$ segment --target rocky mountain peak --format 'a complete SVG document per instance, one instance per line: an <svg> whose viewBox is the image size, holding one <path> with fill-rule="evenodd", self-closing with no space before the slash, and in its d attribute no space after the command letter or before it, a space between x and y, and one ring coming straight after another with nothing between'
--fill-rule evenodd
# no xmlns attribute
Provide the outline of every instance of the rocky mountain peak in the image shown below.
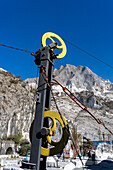
<svg viewBox="0 0 113 170"><path fill-rule="evenodd" d="M61 83L69 88L70 88L70 90L74 92L78 91L78 92L86 90L94 92L96 95L100 95L100 92L102 95L106 95L105 93L109 91L112 92L113 90L113 82L112 84L109 80L105 80L100 77L91 71L88 67L82 66L80 66L76 67L72 65L67 64L64 66L62 66L55 70L54 72L54 76L58 81L59 79ZM113 96L112 97L113 99Z"/></svg>
<svg viewBox="0 0 113 170"><path fill-rule="evenodd" d="M0 100L1 98L0 107L0 138L3 138L5 136L9 136L19 132L23 134L24 137L29 138L29 129L34 117L34 113L33 111L35 100L35 95L37 84L37 79L35 78L23 80L14 76L14 75L6 71L7 70L0 69ZM64 66L60 66L59 69L55 69L54 72L55 79L57 79L61 84L65 86L81 100L85 105L89 107L90 111L98 118L105 121L107 127L113 129L113 125L112 121L113 115L113 83L107 80L105 80L98 76L94 73L87 67L81 66L74 66L67 64ZM62 89L55 85L53 86L53 90L57 103L62 114L69 120L77 120L78 125L77 130L78 128L78 133L85 134L87 133L89 138L93 138L92 134L95 134L97 140L99 125L93 120L89 114L82 110L65 95ZM51 110L57 110L53 101L51 103ZM103 133L105 130L103 127L102 129ZM91 125L89 128L89 120ZM108 133L107 131L104 133Z"/></svg>

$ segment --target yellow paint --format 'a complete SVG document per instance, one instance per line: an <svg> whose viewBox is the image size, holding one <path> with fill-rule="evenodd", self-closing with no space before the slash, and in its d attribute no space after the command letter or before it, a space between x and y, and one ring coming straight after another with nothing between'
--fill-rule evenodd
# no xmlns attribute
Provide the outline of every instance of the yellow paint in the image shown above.
<svg viewBox="0 0 113 170"><path fill-rule="evenodd" d="M53 125L51 129L50 127L50 135L52 135L54 130L55 130L56 126L56 119L59 121L63 129L64 127L64 125L62 120L58 112L54 111L45 111L44 114L44 118L48 117L49 118L53 121ZM41 148L41 155L46 156L50 156L50 149L42 147ZM47 139L47 140L50 145L52 141L49 135L48 134ZM65 123L66 126L67 124L67 122L63 116L62 116ZM55 150L55 147L54 148Z"/></svg>
<svg viewBox="0 0 113 170"><path fill-rule="evenodd" d="M41 155L45 156L49 156L50 152L50 149L49 149L42 147L41 148Z"/></svg>
<svg viewBox="0 0 113 170"><path fill-rule="evenodd" d="M67 51L66 46L63 40L56 34L51 32L49 32L45 33L42 37L42 41L41 39L42 43L43 48L44 47L48 44L46 44L47 37L48 38L53 42L51 43L55 43L54 39L50 37L53 37L57 39L61 44L61 46L56 45L58 46L55 48L60 49L62 49L62 52L59 54L58 54L57 58L59 59L64 57L65 56Z"/></svg>

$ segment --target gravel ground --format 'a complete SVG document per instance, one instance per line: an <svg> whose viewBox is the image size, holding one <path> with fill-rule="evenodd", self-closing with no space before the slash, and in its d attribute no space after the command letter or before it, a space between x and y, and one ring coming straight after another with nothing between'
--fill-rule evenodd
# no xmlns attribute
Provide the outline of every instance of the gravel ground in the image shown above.
<svg viewBox="0 0 113 170"><path fill-rule="evenodd" d="M89 166L83 169L84 168L76 168L72 170L113 170L113 161L107 160L105 160L95 165L91 166ZM0 170L22 170L22 168L20 168L21 164L18 164L18 161L20 160L7 160L5 166L0 168ZM60 167L62 168L59 168L47 167L47 170L64 170L62 167L64 166ZM70 169L64 169L67 170L71 170L71 166ZM63 161L62 164L63 165Z"/></svg>

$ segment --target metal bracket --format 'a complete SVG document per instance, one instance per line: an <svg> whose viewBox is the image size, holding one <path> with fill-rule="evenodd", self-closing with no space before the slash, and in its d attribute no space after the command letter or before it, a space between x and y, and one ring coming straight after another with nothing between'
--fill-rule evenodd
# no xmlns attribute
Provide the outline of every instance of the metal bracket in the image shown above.
<svg viewBox="0 0 113 170"><path fill-rule="evenodd" d="M43 127L36 135L37 138L39 139L44 137L50 135L50 129L45 127Z"/></svg>
<svg viewBox="0 0 113 170"><path fill-rule="evenodd" d="M40 48L35 54L31 54L35 56L35 63L36 65L40 65L40 62L43 60L49 60L49 61L54 67L54 64L51 60L47 58L46 53L45 49L46 50L47 48L49 52L50 50L51 58L55 59L56 57L56 56L52 50L53 49L55 49L58 43L56 42L54 43L48 45L48 46Z"/></svg>

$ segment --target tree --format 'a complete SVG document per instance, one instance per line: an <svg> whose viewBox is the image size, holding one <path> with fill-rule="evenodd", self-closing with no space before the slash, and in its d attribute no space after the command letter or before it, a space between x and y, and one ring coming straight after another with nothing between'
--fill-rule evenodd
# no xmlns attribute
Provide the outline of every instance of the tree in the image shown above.
<svg viewBox="0 0 113 170"><path fill-rule="evenodd" d="M21 149L20 150L20 155L21 155L25 156L27 153L31 148L31 146L28 140L26 139L22 139L20 142Z"/></svg>

